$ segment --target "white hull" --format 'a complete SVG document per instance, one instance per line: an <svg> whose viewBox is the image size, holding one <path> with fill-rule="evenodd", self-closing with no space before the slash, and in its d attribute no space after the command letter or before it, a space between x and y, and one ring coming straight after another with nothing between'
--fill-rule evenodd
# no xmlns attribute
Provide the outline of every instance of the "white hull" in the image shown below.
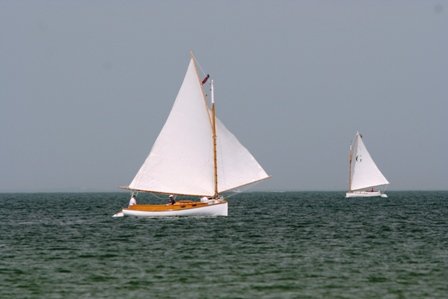
<svg viewBox="0 0 448 299"><path fill-rule="evenodd" d="M346 198L365 197L379 197L386 198L388 197L387 194L381 193L381 191L354 191L352 192L347 192L346 194Z"/></svg>
<svg viewBox="0 0 448 299"><path fill-rule="evenodd" d="M160 217L183 216L228 216L228 203L225 201L219 203L206 206L185 209L181 210L153 211L147 211L124 209L122 211L124 216L150 217Z"/></svg>

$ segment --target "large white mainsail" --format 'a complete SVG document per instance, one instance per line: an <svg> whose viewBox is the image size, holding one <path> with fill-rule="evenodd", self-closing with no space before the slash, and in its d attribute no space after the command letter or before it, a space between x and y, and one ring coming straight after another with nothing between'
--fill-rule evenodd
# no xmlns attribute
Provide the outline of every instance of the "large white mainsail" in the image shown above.
<svg viewBox="0 0 448 299"><path fill-rule="evenodd" d="M129 186L130 189L165 193L197 195L214 195L213 172L213 151L211 139L212 133L210 118L193 58L190 62L182 84L167 120L146 160Z"/></svg>
<svg viewBox="0 0 448 299"><path fill-rule="evenodd" d="M204 196L215 196L214 175L213 131L211 114L206 102L202 85L197 70L193 56L189 64L184 80L165 124L147 158L130 185L128 189L164 193ZM241 145L234 135L228 131L220 121L216 118L218 193L239 187L269 177L245 147Z"/></svg>
<svg viewBox="0 0 448 299"><path fill-rule="evenodd" d="M350 191L362 190L365 189L389 184L388 180L384 176L378 168L368 151L363 142L361 134L357 132L354 139L350 152L350 185L349 187Z"/></svg>

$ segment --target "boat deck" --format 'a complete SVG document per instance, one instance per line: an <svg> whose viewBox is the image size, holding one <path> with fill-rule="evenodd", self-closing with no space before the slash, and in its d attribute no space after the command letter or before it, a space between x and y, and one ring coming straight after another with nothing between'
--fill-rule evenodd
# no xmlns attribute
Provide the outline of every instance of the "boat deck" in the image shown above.
<svg viewBox="0 0 448 299"><path fill-rule="evenodd" d="M202 207L208 206L208 203L204 203L192 201L188 201L182 200L184 201L179 201L174 204L138 204L130 206L127 208L128 210L147 211L171 211L187 209Z"/></svg>

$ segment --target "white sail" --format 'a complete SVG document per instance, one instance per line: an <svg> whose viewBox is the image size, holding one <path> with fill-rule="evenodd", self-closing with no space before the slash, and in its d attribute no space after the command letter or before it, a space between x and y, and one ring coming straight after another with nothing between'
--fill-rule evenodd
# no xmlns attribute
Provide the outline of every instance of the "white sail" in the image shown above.
<svg viewBox="0 0 448 299"><path fill-rule="evenodd" d="M217 117L216 121L217 141L218 187L218 191L222 192L255 182L270 177L252 155L238 140L223 124Z"/></svg>
<svg viewBox="0 0 448 299"><path fill-rule="evenodd" d="M210 110L207 105L194 61L192 57L183 82L168 118L153 147L148 157L129 186L129 189L155 192L204 196L215 196L214 183L213 136L212 117ZM269 177L250 153L220 121L216 118L218 186L218 193L239 187Z"/></svg>
<svg viewBox="0 0 448 299"><path fill-rule="evenodd" d="M213 161L212 127L201 84L197 72L193 57L190 62L183 82L167 120L155 143L148 157L129 186L130 189L165 193L212 196L214 194Z"/></svg>
<svg viewBox="0 0 448 299"><path fill-rule="evenodd" d="M388 180L384 176L378 168L368 151L363 142L361 135L357 132L354 139L353 143L351 147L351 166L350 191L366 189L370 188L389 184Z"/></svg>

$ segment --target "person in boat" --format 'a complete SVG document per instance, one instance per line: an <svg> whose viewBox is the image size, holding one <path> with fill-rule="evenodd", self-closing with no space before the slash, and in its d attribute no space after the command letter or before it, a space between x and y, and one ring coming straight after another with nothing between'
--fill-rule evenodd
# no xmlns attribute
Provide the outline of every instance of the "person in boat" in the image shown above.
<svg viewBox="0 0 448 299"><path fill-rule="evenodd" d="M176 203L174 195L169 195L169 203L170 205L174 205Z"/></svg>
<svg viewBox="0 0 448 299"><path fill-rule="evenodd" d="M204 196L200 198L200 202L205 203L209 201L209 198L206 196Z"/></svg>
<svg viewBox="0 0 448 299"><path fill-rule="evenodd" d="M137 203L135 195L132 195L129 202L129 206L136 205Z"/></svg>

